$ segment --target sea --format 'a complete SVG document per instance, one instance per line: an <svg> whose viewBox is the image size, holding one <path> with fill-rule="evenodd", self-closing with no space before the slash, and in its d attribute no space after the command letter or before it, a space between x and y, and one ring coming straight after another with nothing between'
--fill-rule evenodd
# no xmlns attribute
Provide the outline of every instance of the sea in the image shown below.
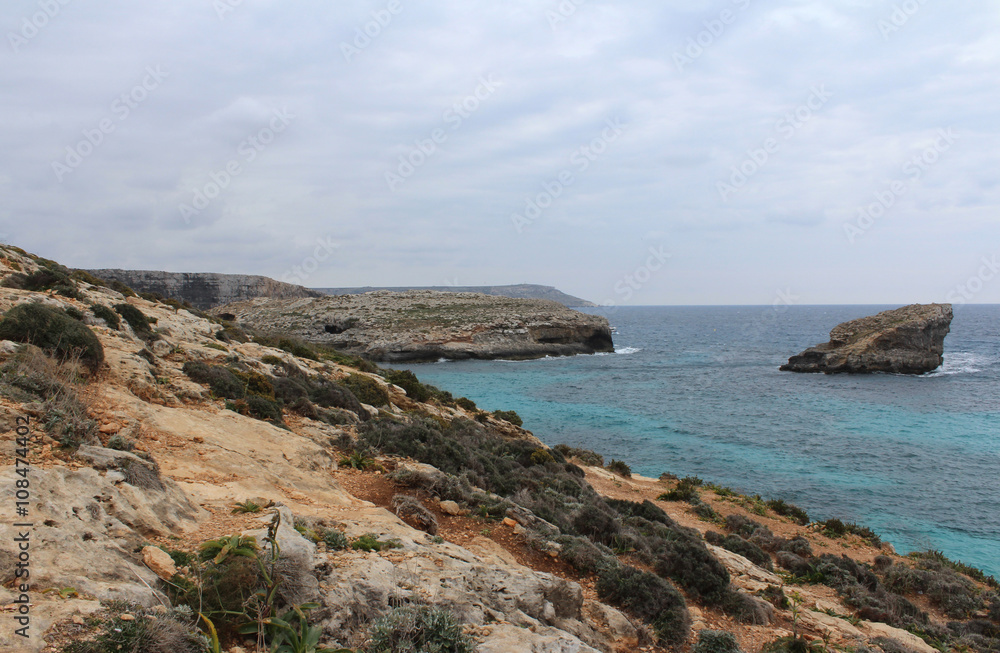
<svg viewBox="0 0 1000 653"><path fill-rule="evenodd" d="M398 367L412 370L422 381L475 401L481 409L516 410L527 428L549 446L563 443L627 462L636 473L657 478L663 472L694 476L747 493L783 499L806 509L813 521L834 517L871 527L900 552L935 549L1000 578L1000 305L957 305L942 368L925 375L835 375L782 373L777 368L791 356L827 339L832 326L896 306L780 306L683 307L679 306L587 308L583 311L606 316L614 329L615 353L518 361L444 361Z"/></svg>

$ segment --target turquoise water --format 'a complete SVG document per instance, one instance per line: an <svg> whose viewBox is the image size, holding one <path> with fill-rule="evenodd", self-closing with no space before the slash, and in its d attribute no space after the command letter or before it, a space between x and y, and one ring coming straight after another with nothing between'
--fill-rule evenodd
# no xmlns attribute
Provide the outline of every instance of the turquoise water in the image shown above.
<svg viewBox="0 0 1000 653"><path fill-rule="evenodd" d="M588 310L608 317L615 329L616 354L525 361L465 361L406 366L424 381L472 399L483 409L516 409L528 428L547 444L567 443L627 461L636 472L655 477L665 471L702 478L770 498L783 498L804 507L814 519L837 517L870 526L902 551L933 548L1000 576L1000 314L1000 306L959 306L945 346L945 364L939 371L920 377L889 375L830 376L783 373L776 369L791 355L826 339L832 325L891 307L856 306L803 306L791 307L639 307Z"/></svg>

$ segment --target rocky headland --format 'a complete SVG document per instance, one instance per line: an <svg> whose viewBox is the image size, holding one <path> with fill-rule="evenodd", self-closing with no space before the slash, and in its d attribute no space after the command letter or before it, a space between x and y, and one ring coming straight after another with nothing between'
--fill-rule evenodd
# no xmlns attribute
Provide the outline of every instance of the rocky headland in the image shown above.
<svg viewBox="0 0 1000 653"><path fill-rule="evenodd" d="M943 362L944 340L950 329L953 313L951 304L916 304L839 324L831 330L829 342L812 347L789 359L788 363L780 367L781 371L839 373L866 373L881 372L903 374L923 374L937 369Z"/></svg>
<svg viewBox="0 0 1000 653"><path fill-rule="evenodd" d="M517 284L515 285L489 286L438 286L335 288L313 288L319 292L329 295L342 295L361 294L377 291L406 292L413 290L419 290L447 292L475 293L521 299L543 299L555 301L569 308L592 307L597 306L592 302L567 294L553 287L534 284Z"/></svg>
<svg viewBox="0 0 1000 653"><path fill-rule="evenodd" d="M0 501L8 512L0 524L0 650L49 653L318 651L331 649L353 653L432 650L472 653L600 653L685 651L723 653L925 653L1000 650L1000 583L935 552L899 556L868 529L834 519L813 523L802 509L689 478L642 478L592 452L542 444L511 411L488 412L399 372L283 337L275 348L255 341L227 323L98 285L15 248L0 246Z"/></svg>
<svg viewBox="0 0 1000 653"><path fill-rule="evenodd" d="M96 277L110 281L118 281L139 292L155 293L164 297L190 303L193 307L203 310L228 303L260 297L289 298L320 297L322 293L300 286L282 282L267 277L256 275L201 273L175 273L159 271L111 269L98 269L87 271Z"/></svg>
<svg viewBox="0 0 1000 653"><path fill-rule="evenodd" d="M614 351L610 327L606 318L577 312L550 300L519 299L470 293L445 293L433 291L410 291L402 293L378 291L372 293L291 300L259 299L234 303L213 310L213 314L261 332L288 333L309 342L330 346L349 354L363 356L371 360L393 362L430 361L442 359L526 359Z"/></svg>

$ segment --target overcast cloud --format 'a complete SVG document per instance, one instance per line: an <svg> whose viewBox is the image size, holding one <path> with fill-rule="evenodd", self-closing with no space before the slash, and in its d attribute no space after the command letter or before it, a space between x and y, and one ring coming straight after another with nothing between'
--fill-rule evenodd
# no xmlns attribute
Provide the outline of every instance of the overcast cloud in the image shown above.
<svg viewBox="0 0 1000 653"><path fill-rule="evenodd" d="M163 3L6 0L0 9L0 125L0 239L75 267L112 267L261 274L314 286L544 283L595 301L637 304L770 304L784 296L801 303L899 303L953 300L1000 303L1000 165L1000 65L1000 5L979 0L773 0L656 1L538 0L341 1L179 0Z"/></svg>

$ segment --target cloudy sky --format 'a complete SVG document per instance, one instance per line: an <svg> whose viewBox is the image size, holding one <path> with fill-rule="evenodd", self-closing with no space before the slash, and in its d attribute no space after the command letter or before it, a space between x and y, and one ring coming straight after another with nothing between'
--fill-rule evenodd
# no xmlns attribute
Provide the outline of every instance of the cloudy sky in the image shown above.
<svg viewBox="0 0 1000 653"><path fill-rule="evenodd" d="M168 3L66 0L6 0L0 8L0 140L0 239L75 267L112 267L261 274L314 286L545 283L598 302L641 304L897 303L943 301L1000 302L1000 136L1000 5L979 0L690 0L681 4L650 0L338 0L173 0Z"/></svg>

